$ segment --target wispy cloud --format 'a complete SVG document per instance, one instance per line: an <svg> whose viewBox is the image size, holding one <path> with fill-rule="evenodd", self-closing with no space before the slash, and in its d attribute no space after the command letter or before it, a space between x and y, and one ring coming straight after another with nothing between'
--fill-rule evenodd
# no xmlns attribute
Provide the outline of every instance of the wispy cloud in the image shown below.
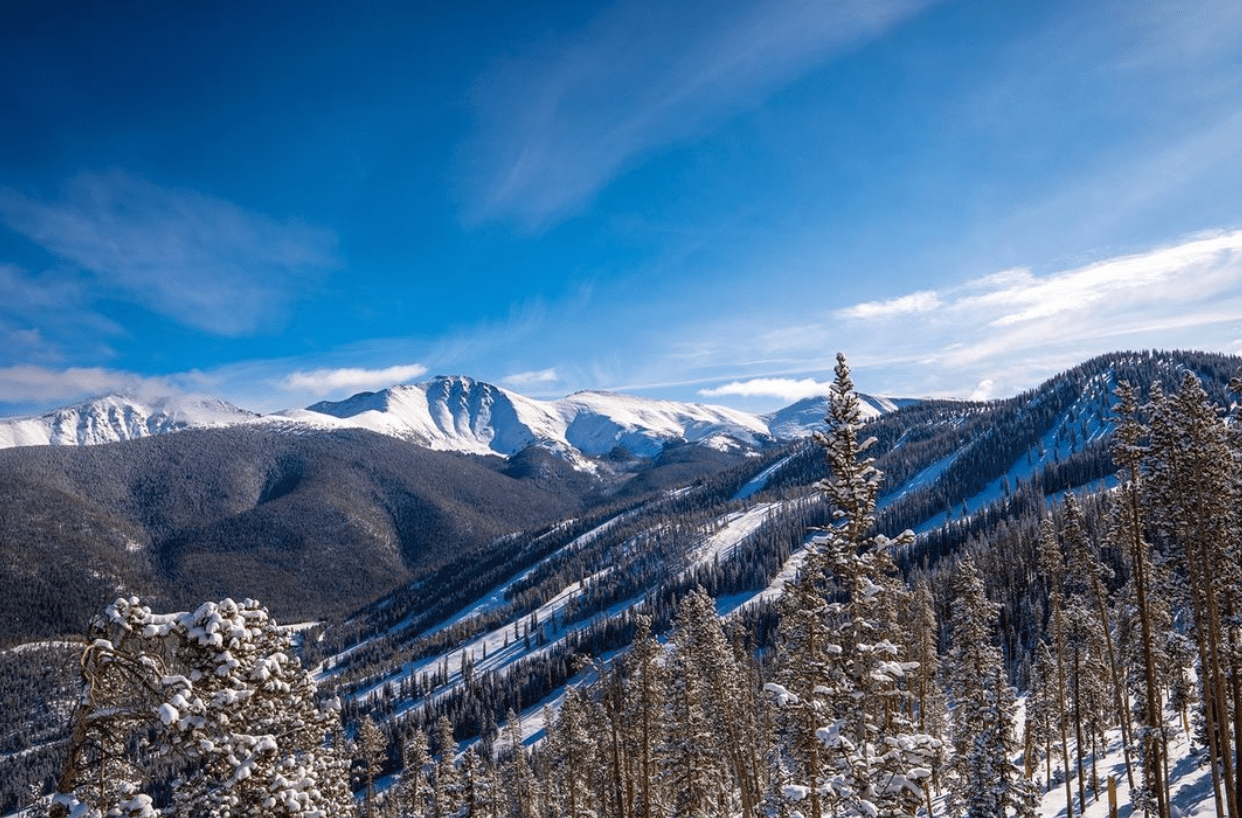
<svg viewBox="0 0 1242 818"><path fill-rule="evenodd" d="M555 367L541 370L515 373L501 379L503 383L519 389L536 387L558 382L560 378Z"/></svg>
<svg viewBox="0 0 1242 818"><path fill-rule="evenodd" d="M65 200L53 203L34 200L16 191L0 188L0 220L58 257L92 273L94 285L105 289L109 296L131 300L186 325L224 336L241 336L277 323L289 303L319 274L336 263L333 235L323 230L252 213L228 201L193 191L161 187L120 171L102 174L81 174L70 183Z"/></svg>
<svg viewBox="0 0 1242 818"><path fill-rule="evenodd" d="M20 407L32 406L38 404L62 404L108 394L123 394L142 399L151 399L182 394L187 391L185 382L179 377L144 376L136 373L99 367L81 367L59 368L25 365L21 366L0 367L0 393L4 398L0 403Z"/></svg>
<svg viewBox="0 0 1242 818"><path fill-rule="evenodd" d="M341 368L325 368L292 372L280 381L281 388L287 391L308 393L320 397L342 391L376 390L415 379L427 373L427 366L415 363L376 369L369 369L349 367Z"/></svg>
<svg viewBox="0 0 1242 818"><path fill-rule="evenodd" d="M1001 373L1052 365L1053 361L1073 363L1120 346L1187 346L1224 350L1242 322L1242 230L1193 236L1178 243L1045 274L1019 269L982 277L945 291L913 294L937 303L935 309L917 312L876 309L861 304L835 311L843 332L864 333L877 365L918 362L959 378L973 376L977 392L990 394L1002 386Z"/></svg>
<svg viewBox="0 0 1242 818"><path fill-rule="evenodd" d="M82 301L82 282L62 277L35 277L16 265L0 263L0 292L6 293L4 299L0 300L0 310L10 313L21 314L46 311L67 306Z"/></svg>
<svg viewBox="0 0 1242 818"><path fill-rule="evenodd" d="M830 388L830 382L819 382L811 378L801 379L779 378L756 378L742 381L735 381L715 387L699 390L698 394L707 397L737 396L742 397L777 397L788 404L805 398L828 395Z"/></svg>
<svg viewBox="0 0 1242 818"><path fill-rule="evenodd" d="M116 324L90 308L86 283L79 277L58 272L34 276L16 265L0 263L0 319L0 366L20 363L46 365L64 361L66 345L71 344L79 349L95 348L98 352L105 338L118 335L123 330Z"/></svg>
<svg viewBox="0 0 1242 818"><path fill-rule="evenodd" d="M548 57L543 48L535 61L506 63L481 81L477 100L482 130L467 154L476 173L468 209L475 220L511 215L532 228L576 209L643 154L700 133L725 118L758 103L778 89L829 60L883 34L936 0L850 0L828 4L786 0L767 0L757 3L666 3L640 0L616 5Z"/></svg>
<svg viewBox="0 0 1242 818"><path fill-rule="evenodd" d="M935 292L921 291L884 301L867 302L855 305L838 312L843 317L861 319L871 319L914 314L928 312L940 306L939 296Z"/></svg>

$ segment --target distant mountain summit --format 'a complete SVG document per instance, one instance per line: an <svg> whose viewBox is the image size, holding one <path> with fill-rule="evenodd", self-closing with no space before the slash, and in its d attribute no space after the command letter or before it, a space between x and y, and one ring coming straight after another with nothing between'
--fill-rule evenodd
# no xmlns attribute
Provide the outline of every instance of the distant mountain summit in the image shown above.
<svg viewBox="0 0 1242 818"><path fill-rule="evenodd" d="M829 410L829 396L825 395L805 398L775 412L762 416L772 436L781 441L789 441L809 436L813 430L825 428L824 420ZM870 420L895 411L900 408L920 403L915 399L897 399L859 394L860 411L864 420Z"/></svg>
<svg viewBox="0 0 1242 818"><path fill-rule="evenodd" d="M571 447L587 456L600 457L621 447L639 456L653 456L674 440L727 449L741 445L758 446L773 440L764 421L752 414L717 406L650 399L605 392L578 392L556 401L535 400L464 376L454 376L357 395L342 401L317 403L303 413L288 413L292 419L314 422L313 413L335 419L332 425L354 426L410 440L434 449L509 456L537 442Z"/></svg>
<svg viewBox="0 0 1242 818"><path fill-rule="evenodd" d="M395 386L376 392L365 392L337 402L325 401L310 406L306 413L290 413L290 417L314 423L314 413L341 421L332 425L364 428L380 433L409 440L432 449L457 451L478 454L512 454L542 438L553 438L556 434L556 420L544 404L493 385L458 376L436 378L425 383Z"/></svg>
<svg viewBox="0 0 1242 818"><path fill-rule="evenodd" d="M255 420L259 415L243 410L228 402L217 398L193 397L164 398L153 402L144 402L127 396L107 395L75 406L62 408L39 416L19 417L0 420L0 447L55 445L91 445L128 440L190 428L228 426Z"/></svg>

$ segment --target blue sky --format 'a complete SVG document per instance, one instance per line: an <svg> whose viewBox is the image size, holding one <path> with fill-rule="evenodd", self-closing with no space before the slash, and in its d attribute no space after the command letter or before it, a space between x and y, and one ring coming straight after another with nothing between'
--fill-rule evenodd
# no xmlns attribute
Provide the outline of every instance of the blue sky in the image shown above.
<svg viewBox="0 0 1242 818"><path fill-rule="evenodd" d="M835 352L846 351L862 391L899 396L1006 396L1097 353L1124 348L1242 349L1242 4L1232 3L755 0L751 2L471 3L86 3L7 0L0 40L0 414L32 413L108 391L214 393L263 412L441 374L466 374L542 398L597 388L766 410L792 402L829 378Z"/></svg>

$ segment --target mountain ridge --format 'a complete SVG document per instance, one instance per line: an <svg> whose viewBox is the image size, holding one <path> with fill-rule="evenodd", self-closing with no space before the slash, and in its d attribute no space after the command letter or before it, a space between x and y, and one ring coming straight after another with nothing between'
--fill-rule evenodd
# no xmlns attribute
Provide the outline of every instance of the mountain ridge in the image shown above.
<svg viewBox="0 0 1242 818"><path fill-rule="evenodd" d="M562 451L568 460L587 468L581 458L600 458L618 450L640 457L654 457L671 444L687 442L720 450L759 449L807 436L824 419L827 398L808 398L764 416L713 404L650 398L603 390L581 390L556 400L541 400L462 375L451 375L413 384L397 384L381 390L360 392L339 401L321 401L302 409L289 409L266 415L250 412L221 399L202 397L163 398L148 402L121 395L109 395L39 415L0 419L0 449L34 445L98 445L194 428L210 428L256 423L284 423L322 429L362 428L437 450L508 457L539 443ZM917 401L863 396L864 417L874 417Z"/></svg>
<svg viewBox="0 0 1242 818"><path fill-rule="evenodd" d="M147 401L121 394L109 394L74 405L59 408L40 415L0 419L0 449L34 445L97 445L193 428L219 427L253 421L262 416L240 408L221 398L195 395L168 397Z"/></svg>

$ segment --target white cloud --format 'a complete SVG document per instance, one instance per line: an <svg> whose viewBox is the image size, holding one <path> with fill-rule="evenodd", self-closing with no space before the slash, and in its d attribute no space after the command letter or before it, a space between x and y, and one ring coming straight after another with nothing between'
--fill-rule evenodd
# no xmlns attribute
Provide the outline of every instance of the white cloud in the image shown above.
<svg viewBox="0 0 1242 818"><path fill-rule="evenodd" d="M555 367L541 370L517 373L509 375L501 379L503 383L519 388L528 388L557 382L560 378Z"/></svg>
<svg viewBox="0 0 1242 818"><path fill-rule="evenodd" d="M1035 385L999 381L998 372L1052 375L1045 367L1072 365L1097 354L1121 348L1197 348L1226 351L1242 323L1242 230L1196 235L1169 245L1040 275L1022 268L977 278L959 286L935 292L920 291L907 296L919 303L936 303L935 308L924 311L873 308L875 304L862 304L836 312L837 319L850 319L839 331L865 334L867 355L876 364L906 364L916 359L943 378L981 395ZM899 298L879 305L897 305Z"/></svg>
<svg viewBox="0 0 1242 818"><path fill-rule="evenodd" d="M801 379L779 378L755 378L750 380L730 382L717 387L699 390L698 394L707 397L735 396L742 397L775 397L789 403L806 398L828 395L831 382L818 382L811 378Z"/></svg>
<svg viewBox="0 0 1242 818"><path fill-rule="evenodd" d="M939 296L933 291L920 291L886 301L865 302L837 311L840 317L866 320L929 312L941 306Z"/></svg>
<svg viewBox="0 0 1242 818"><path fill-rule="evenodd" d="M480 169L472 219L513 215L535 227L578 207L644 153L705 131L722 119L753 106L817 66L880 36L937 0L889 0L885 2L807 3L800 0L765 0L754 4L672 3L636 0L613 6L558 48L544 44L527 60L506 62L480 81L478 107L482 122L477 145L467 152L473 169Z"/></svg>
<svg viewBox="0 0 1242 818"><path fill-rule="evenodd" d="M970 400L985 401L990 399L994 395L996 384L993 378L985 378L979 382L975 389L970 396Z"/></svg>
<svg viewBox="0 0 1242 818"><path fill-rule="evenodd" d="M316 396L323 396L342 391L360 391L381 389L422 376L428 371L424 365L416 363L377 369L351 368L327 368L294 371L280 381L281 389L293 392L307 392Z"/></svg>
<svg viewBox="0 0 1242 818"><path fill-rule="evenodd" d="M105 296L129 299L188 326L227 336L241 336L278 324L289 303L324 270L336 264L334 236L327 231L251 213L230 202L190 190L164 188L122 172L79 175L70 183L65 201L51 204L31 199L11 189L0 188L0 220L60 258L89 271Z"/></svg>
<svg viewBox="0 0 1242 818"><path fill-rule="evenodd" d="M186 391L178 376L154 377L100 367L73 367L61 369L39 366L26 365L20 366L0 367L0 393L3 397L3 403L18 406L29 406L39 404L61 404L109 394L122 394L145 400L182 394Z"/></svg>

